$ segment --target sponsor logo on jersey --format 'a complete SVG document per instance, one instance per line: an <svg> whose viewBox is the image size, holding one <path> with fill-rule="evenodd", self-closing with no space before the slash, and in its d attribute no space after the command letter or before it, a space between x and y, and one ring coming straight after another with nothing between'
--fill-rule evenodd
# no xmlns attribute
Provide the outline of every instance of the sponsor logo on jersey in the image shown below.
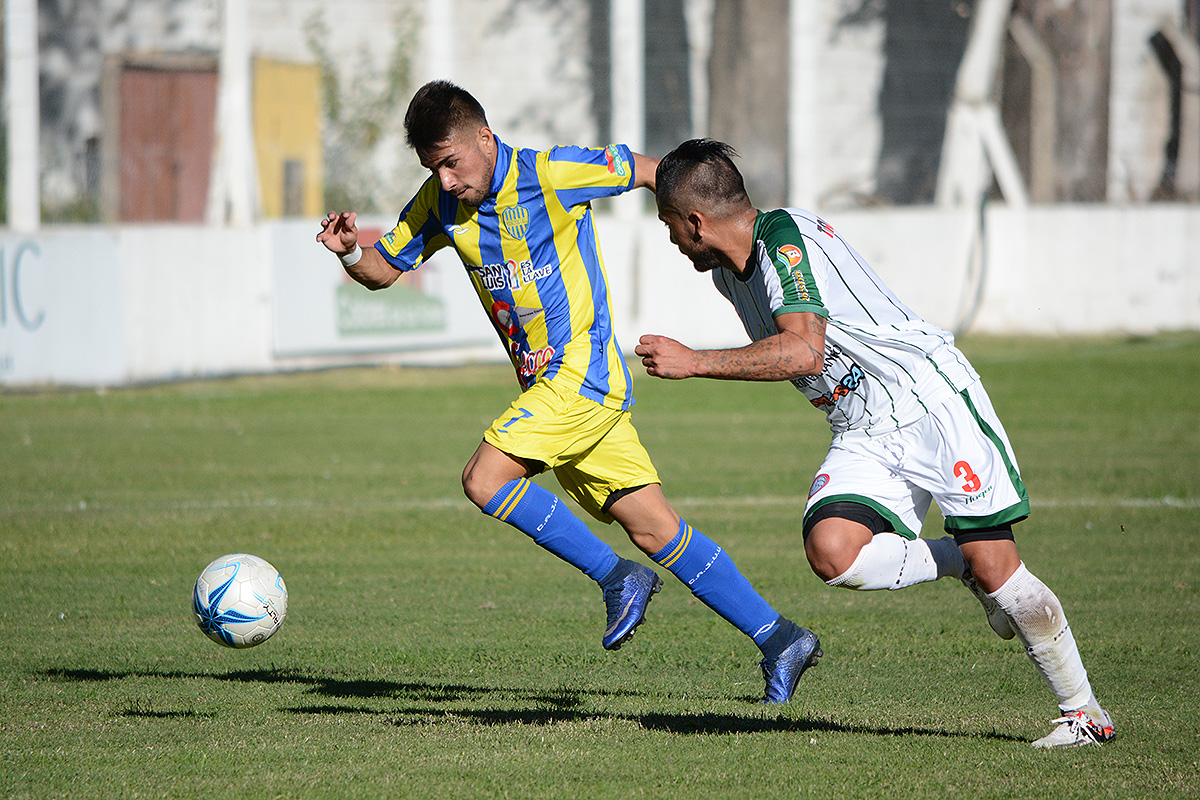
<svg viewBox="0 0 1200 800"><path fill-rule="evenodd" d="M813 480L808 497L811 498L823 489L829 483L830 479L827 474L822 473L817 475Z"/></svg>
<svg viewBox="0 0 1200 800"><path fill-rule="evenodd" d="M548 346L531 352L527 352L519 356L518 370L522 379L522 384L527 385L533 377L550 363L556 352L554 346Z"/></svg>
<svg viewBox="0 0 1200 800"><path fill-rule="evenodd" d="M455 236L459 236L464 235L468 233L470 229L467 225L455 225L449 229L451 233Z"/></svg>
<svg viewBox="0 0 1200 800"><path fill-rule="evenodd" d="M509 289L518 289L539 279L547 277L553 273L553 265L548 264L538 268L534 268L532 260L522 260L510 259L502 264L490 264L477 267L468 265L467 270L477 274L485 289L492 293Z"/></svg>
<svg viewBox="0 0 1200 800"><path fill-rule="evenodd" d="M802 263L804 256L803 250L795 245L790 244L786 244L778 248L777 255L780 259L783 265L790 270L799 267Z"/></svg>
<svg viewBox="0 0 1200 800"><path fill-rule="evenodd" d="M833 238L836 235L834 229L827 223L823 220L818 218L817 221L818 230Z"/></svg>
<svg viewBox="0 0 1200 800"><path fill-rule="evenodd" d="M848 395L859 387L865 375L861 368L856 364L851 364L849 371L839 382L832 392L824 394L814 399L810 399L810 403L816 408L831 407L836 406L837 402Z"/></svg>
<svg viewBox="0 0 1200 800"><path fill-rule="evenodd" d="M628 173L626 167L627 162L623 158L617 145L608 145L606 149L606 154L607 168L610 173L622 177L626 177Z"/></svg>
<svg viewBox="0 0 1200 800"><path fill-rule="evenodd" d="M390 252L395 249L395 235L394 231L390 231L382 237L386 249Z"/></svg>
<svg viewBox="0 0 1200 800"><path fill-rule="evenodd" d="M477 267L473 266L466 267L469 271L477 273L482 284L490 292L496 292L511 289L519 288L518 263L511 259L501 264L488 264Z"/></svg>
<svg viewBox="0 0 1200 800"><path fill-rule="evenodd" d="M535 269L531 261L526 260L519 263L520 276L523 283L527 284L542 278L548 277L553 271L553 266L548 264Z"/></svg>
<svg viewBox="0 0 1200 800"><path fill-rule="evenodd" d="M517 206L505 208L501 213L501 218L505 229L513 239L520 240L524 238L528 227L528 212L523 206Z"/></svg>
<svg viewBox="0 0 1200 800"><path fill-rule="evenodd" d="M800 299L806 302L810 301L811 297L803 271L804 251L798 246L791 244L785 244L777 249L777 257L781 265L790 271L794 283Z"/></svg>
<svg viewBox="0 0 1200 800"><path fill-rule="evenodd" d="M497 327L511 339L518 337L525 325L533 318L542 313L542 309L538 308L515 307L506 302L497 300L492 304L491 315ZM515 341L513 346L517 347Z"/></svg>

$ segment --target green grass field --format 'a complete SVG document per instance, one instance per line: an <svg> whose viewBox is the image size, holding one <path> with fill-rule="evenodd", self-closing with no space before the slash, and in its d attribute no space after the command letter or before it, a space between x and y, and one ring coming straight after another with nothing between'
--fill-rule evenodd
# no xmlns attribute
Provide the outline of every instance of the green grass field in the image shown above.
<svg viewBox="0 0 1200 800"><path fill-rule="evenodd" d="M600 649L603 609L596 586L512 529L480 514L461 497L459 474L485 427L517 393L508 368L350 370L99 391L0 394L0 797L32 797L797 798L1067 798L1200 797L1200 334L1134 339L966 340L1016 448L1034 510L1017 534L1024 559L1062 598L1099 697L1117 721L1118 738L1104 747L1040 753L1030 748L1057 708L1017 645L992 636L978 603L955 581L897 592L856 593L828 588L806 567L798 524L809 483L829 438L823 419L788 386L651 380L635 367L640 401L633 417L675 504L691 523L722 543L771 604L821 635L826 655L785 707L761 708L757 650L670 577L634 641L615 654ZM289 621L275 638L253 650L219 648L197 631L190 609L191 584L208 560L235 550L259 554L282 570L290 591ZM624 556L639 557L619 529L594 528ZM940 519L930 518L925 535L940 535Z"/></svg>

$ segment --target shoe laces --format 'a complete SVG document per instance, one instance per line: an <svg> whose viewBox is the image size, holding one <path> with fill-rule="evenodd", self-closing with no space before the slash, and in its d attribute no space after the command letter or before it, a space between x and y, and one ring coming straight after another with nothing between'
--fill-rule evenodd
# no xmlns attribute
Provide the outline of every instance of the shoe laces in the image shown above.
<svg viewBox="0 0 1200 800"><path fill-rule="evenodd" d="M1096 722L1083 710L1065 712L1063 716L1051 720L1052 724L1066 725L1076 735L1082 734L1098 743L1103 737L1103 730L1100 724Z"/></svg>
<svg viewBox="0 0 1200 800"><path fill-rule="evenodd" d="M606 607L607 616L607 620L610 625L620 616L622 609L622 600L624 596L626 584L630 576L626 576L618 587L605 590L603 594Z"/></svg>

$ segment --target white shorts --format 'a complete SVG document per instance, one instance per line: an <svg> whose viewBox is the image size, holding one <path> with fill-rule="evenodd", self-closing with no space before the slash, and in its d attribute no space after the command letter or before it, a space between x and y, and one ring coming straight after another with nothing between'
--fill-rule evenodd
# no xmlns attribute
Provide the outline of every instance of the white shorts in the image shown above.
<svg viewBox="0 0 1200 800"><path fill-rule="evenodd" d="M1029 501L1010 443L981 383L977 382L917 422L888 433L872 436L854 430L836 437L813 482L805 512L805 521L819 508L833 502L856 502L870 507L892 524L896 533L911 539L918 536L932 500L936 501L943 514L947 532L957 534L1009 525L1029 515Z"/></svg>

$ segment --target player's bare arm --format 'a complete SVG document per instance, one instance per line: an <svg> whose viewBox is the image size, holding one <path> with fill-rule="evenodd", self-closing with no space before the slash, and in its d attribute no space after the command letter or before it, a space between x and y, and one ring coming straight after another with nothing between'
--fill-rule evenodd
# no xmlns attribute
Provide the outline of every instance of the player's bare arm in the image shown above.
<svg viewBox="0 0 1200 800"><path fill-rule="evenodd" d="M333 253L343 259L343 266L352 279L372 290L385 288L391 285L399 276L400 272L386 262L373 246L362 249L360 257L352 264L346 264L346 257L355 251L358 241L357 216L356 212L331 213L321 221L322 231L315 238Z"/></svg>
<svg viewBox="0 0 1200 800"><path fill-rule="evenodd" d="M776 320L779 333L740 348L708 350L694 350L668 337L647 334L641 338L635 354L641 357L649 375L669 379L696 377L733 380L764 381L780 381L819 373L823 369L826 320L813 312L781 314Z"/></svg>
<svg viewBox="0 0 1200 800"><path fill-rule="evenodd" d="M634 182L634 188L642 187L654 192L656 188L656 173L659 159L643 155L635 152L633 156L635 177Z"/></svg>

